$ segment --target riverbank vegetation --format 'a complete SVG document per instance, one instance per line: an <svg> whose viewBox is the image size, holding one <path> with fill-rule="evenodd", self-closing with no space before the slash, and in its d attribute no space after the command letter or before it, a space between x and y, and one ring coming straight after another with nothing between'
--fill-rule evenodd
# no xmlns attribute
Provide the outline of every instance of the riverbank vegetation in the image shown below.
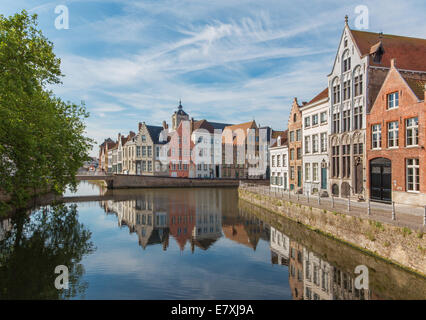
<svg viewBox="0 0 426 320"><path fill-rule="evenodd" d="M55 56L53 43L46 38L38 27L36 15L30 16L25 10L10 17L0 16L0 214L9 209L9 206L18 207L24 205L33 194L47 190L62 192L67 185L76 186L75 174L87 158L93 141L84 136L85 126L84 119L89 116L83 102L79 105L69 102L64 102L46 87L61 84L62 75L60 68L61 60ZM8 199L8 205L4 199Z"/></svg>

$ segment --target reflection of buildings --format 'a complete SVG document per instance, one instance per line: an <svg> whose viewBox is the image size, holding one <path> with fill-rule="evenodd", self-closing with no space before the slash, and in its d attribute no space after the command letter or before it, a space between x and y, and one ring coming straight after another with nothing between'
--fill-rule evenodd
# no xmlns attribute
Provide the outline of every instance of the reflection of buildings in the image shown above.
<svg viewBox="0 0 426 320"><path fill-rule="evenodd" d="M180 248L183 251L185 247L186 243L191 241L192 231L195 226L195 217L196 219L194 204L194 198L192 193L188 192L178 192L172 192L168 195L169 199L168 207L169 213L169 218L170 234L174 237Z"/></svg>
<svg viewBox="0 0 426 320"><path fill-rule="evenodd" d="M278 230L271 226L270 237L271 259L272 264L277 264L289 266L290 243L290 239L286 235L282 233Z"/></svg>
<svg viewBox="0 0 426 320"><path fill-rule="evenodd" d="M216 241L221 237L222 233L221 227L222 223L222 211L221 206L222 202L221 193L218 189L211 190L203 189L198 191L195 201L196 224L192 231L192 240L191 247L193 252L195 245L204 250L206 250Z"/></svg>
<svg viewBox="0 0 426 320"><path fill-rule="evenodd" d="M289 284L292 293L293 299L298 300L303 300L303 288L304 290L303 281L303 246L293 240L290 240L290 246L289 244L290 249L289 270Z"/></svg>
<svg viewBox="0 0 426 320"><path fill-rule="evenodd" d="M222 227L225 237L231 240L249 247L255 250L260 239L264 239L265 241L269 241L269 235L268 230L262 221L253 215L247 214L244 210L235 208L234 210L228 210L223 212L223 222Z"/></svg>
<svg viewBox="0 0 426 320"><path fill-rule="evenodd" d="M126 225L131 233L137 232L140 246L145 249L147 245L158 244L162 243L164 251L168 247L169 241L169 228L168 224L169 220L167 211L161 198L155 197L154 192L146 192L137 196L137 200L119 201L121 202L107 201L101 202L101 205L107 213L116 213L118 220L118 225L121 227Z"/></svg>
<svg viewBox="0 0 426 320"><path fill-rule="evenodd" d="M310 300L332 300L333 298L331 277L333 273L332 266L328 262L323 260L319 256L312 252L309 252L305 247L303 250L303 266L305 271L304 286L304 295L305 299Z"/></svg>

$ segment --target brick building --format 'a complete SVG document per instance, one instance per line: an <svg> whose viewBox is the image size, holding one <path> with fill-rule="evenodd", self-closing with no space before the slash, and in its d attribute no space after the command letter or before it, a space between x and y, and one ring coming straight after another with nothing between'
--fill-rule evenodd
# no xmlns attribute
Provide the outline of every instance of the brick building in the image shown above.
<svg viewBox="0 0 426 320"><path fill-rule="evenodd" d="M422 205L426 204L426 151L424 146L426 142L426 111L425 96L426 74L422 72L402 73L398 70L398 60L392 60L390 70L367 117L367 189L369 197L373 200Z"/></svg>
<svg viewBox="0 0 426 320"><path fill-rule="evenodd" d="M329 138L330 178L331 191L334 195L344 197L354 195L364 199L367 195L367 157L365 148L366 142L366 117L376 98L389 71L392 58L397 58L400 72L414 75L416 77L422 77L421 72L426 72L426 40L422 39L355 30L350 29L347 17L331 72L328 76L330 105L329 120L331 125Z"/></svg>
<svg viewBox="0 0 426 320"><path fill-rule="evenodd" d="M296 189L301 192L303 186L302 169L303 162L302 161L302 114L300 109L301 107L298 103L296 98L294 98L288 122L288 131L289 157L288 155L289 163L289 186L291 191Z"/></svg>

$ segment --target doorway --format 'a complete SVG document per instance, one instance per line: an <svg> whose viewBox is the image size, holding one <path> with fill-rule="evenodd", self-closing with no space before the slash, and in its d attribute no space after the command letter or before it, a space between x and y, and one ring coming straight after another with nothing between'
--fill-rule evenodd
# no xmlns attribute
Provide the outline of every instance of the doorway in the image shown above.
<svg viewBox="0 0 426 320"><path fill-rule="evenodd" d="M391 202L392 199L391 194L391 160L384 158L377 158L370 161L370 179L371 183L370 188L370 198L373 200L387 202Z"/></svg>

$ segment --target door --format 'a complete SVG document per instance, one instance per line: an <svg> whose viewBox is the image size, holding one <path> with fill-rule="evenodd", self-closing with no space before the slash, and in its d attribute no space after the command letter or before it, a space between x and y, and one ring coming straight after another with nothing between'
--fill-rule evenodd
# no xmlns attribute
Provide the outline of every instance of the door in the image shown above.
<svg viewBox="0 0 426 320"><path fill-rule="evenodd" d="M137 175L141 175L141 163L142 162L138 161L136 163L136 173Z"/></svg>
<svg viewBox="0 0 426 320"><path fill-rule="evenodd" d="M219 178L219 165L216 165L216 178Z"/></svg>
<svg viewBox="0 0 426 320"><path fill-rule="evenodd" d="M322 167L321 170L321 189L327 189L327 168Z"/></svg>
<svg viewBox="0 0 426 320"><path fill-rule="evenodd" d="M391 160L384 158L377 158L370 161L370 179L371 183L370 188L370 199L378 201L391 202Z"/></svg>

